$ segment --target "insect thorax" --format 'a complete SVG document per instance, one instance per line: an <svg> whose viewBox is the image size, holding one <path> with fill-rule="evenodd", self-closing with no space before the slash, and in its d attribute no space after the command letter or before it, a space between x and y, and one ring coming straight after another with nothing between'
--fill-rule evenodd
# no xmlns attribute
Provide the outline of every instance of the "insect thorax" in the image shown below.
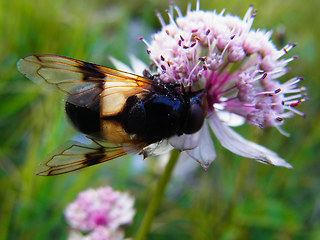
<svg viewBox="0 0 320 240"><path fill-rule="evenodd" d="M165 138L168 138L174 135L181 135L182 133L183 119L185 118L187 106L183 98L177 95L168 93L169 94L164 94L153 92L141 98L134 96L129 97L121 114L121 118L122 124L126 132L130 134L135 134L149 143L156 142Z"/></svg>

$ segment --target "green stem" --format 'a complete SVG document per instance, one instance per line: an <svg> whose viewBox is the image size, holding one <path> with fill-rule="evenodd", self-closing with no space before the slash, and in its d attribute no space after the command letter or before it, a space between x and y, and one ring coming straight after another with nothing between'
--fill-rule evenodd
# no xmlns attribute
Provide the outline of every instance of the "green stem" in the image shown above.
<svg viewBox="0 0 320 240"><path fill-rule="evenodd" d="M169 161L166 166L164 171L157 183L155 191L149 204L144 217L142 221L141 225L135 238L135 240L144 240L146 239L151 227L154 218L157 211L158 210L164 196L165 190L170 179L175 165L176 165L180 153L178 150L174 149L171 154Z"/></svg>

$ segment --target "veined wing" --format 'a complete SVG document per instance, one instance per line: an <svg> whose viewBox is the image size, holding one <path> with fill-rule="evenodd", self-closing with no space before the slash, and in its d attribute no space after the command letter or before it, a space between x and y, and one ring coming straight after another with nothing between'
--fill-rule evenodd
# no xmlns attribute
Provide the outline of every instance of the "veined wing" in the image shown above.
<svg viewBox="0 0 320 240"><path fill-rule="evenodd" d="M112 69L107 67L70 58L56 55L44 54L37 55L31 55L21 59L17 64L18 70L25 75L25 76L39 84L46 83L56 86L60 90L72 95L93 87L109 88L124 87L124 86L134 88L132 87L149 90L151 85L157 85L154 81L134 74ZM103 82L108 82L107 86L102 86Z"/></svg>
<svg viewBox="0 0 320 240"><path fill-rule="evenodd" d="M155 81L130 73L109 68L95 64L57 55L43 54L31 55L21 59L17 64L18 70L30 79L37 83L51 85L68 94L68 101L78 106L88 107L96 105L97 101L100 101L101 116L107 116L114 115L120 112L124 105L128 97L138 94L150 92L155 86L160 87Z"/></svg>
<svg viewBox="0 0 320 240"><path fill-rule="evenodd" d="M57 150L47 161L40 165L40 168L36 172L37 175L46 176L50 176L57 175L74 171L114 159L124 155L130 152L137 152L141 150L143 146L138 147L133 145L127 146L124 150L124 146L120 145L113 145L105 146L106 143L90 138L92 142L90 145L88 145L76 142L71 142L65 149L61 150Z"/></svg>

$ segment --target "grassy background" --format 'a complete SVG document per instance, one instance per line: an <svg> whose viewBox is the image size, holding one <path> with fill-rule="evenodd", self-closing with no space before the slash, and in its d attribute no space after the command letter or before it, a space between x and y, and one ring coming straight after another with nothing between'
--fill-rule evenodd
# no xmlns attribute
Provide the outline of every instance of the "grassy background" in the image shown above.
<svg viewBox="0 0 320 240"><path fill-rule="evenodd" d="M128 191L137 198L136 205L137 213L132 226L126 228L126 236L134 236L142 217L159 172L157 160L149 159L143 162L139 159L134 161L129 157L77 172L56 177L40 177L32 174L40 161L75 134L64 116L61 94L45 90L22 76L16 69L17 60L26 55L40 53L53 53L109 65L107 57L112 56L128 63L128 53L133 53L144 60L148 59L144 45L136 40L140 36L147 37L160 27L153 9L159 9L163 14L169 2L137 0L132 2L121 0L116 1L36 0L1 0L0 5L0 211L0 239L67 239L67 226L63 217L63 211L66 205L75 198L78 192L87 188L110 184L116 189ZM283 137L274 129L260 129L247 126L238 130L245 136L276 151L295 166L294 170L267 166L231 154L216 142L218 157L206 173L197 165L192 172L185 173L181 168L180 175L171 182L165 199L154 223L150 239L320 239L319 148L320 137L319 110L320 72L318 67L320 60L319 30L320 22L318 11L320 4L318 0L301 1L297 0L241 1L201 0L202 9L225 9L230 13L243 16L251 3L259 10L254 24L254 28L276 29L272 39L280 46L289 41L299 44L292 52L300 57L291 64L292 70L285 78L302 75L306 80L303 84L309 89L310 101L298 108L308 114L306 119L298 117L287 121L284 128L293 134L290 138ZM187 4L182 1L176 1L184 12Z"/></svg>

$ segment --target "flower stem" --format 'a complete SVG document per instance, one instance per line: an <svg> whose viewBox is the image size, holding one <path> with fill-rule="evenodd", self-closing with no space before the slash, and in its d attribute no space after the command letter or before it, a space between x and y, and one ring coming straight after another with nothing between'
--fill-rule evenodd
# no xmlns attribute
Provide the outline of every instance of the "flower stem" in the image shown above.
<svg viewBox="0 0 320 240"><path fill-rule="evenodd" d="M149 233L153 220L157 211L158 210L164 196L165 190L170 179L175 165L176 165L180 153L177 149L173 149L169 160L167 164L163 173L159 179L155 189L155 191L149 204L144 217L142 221L141 225L135 238L135 240L144 240L147 238L147 234Z"/></svg>

